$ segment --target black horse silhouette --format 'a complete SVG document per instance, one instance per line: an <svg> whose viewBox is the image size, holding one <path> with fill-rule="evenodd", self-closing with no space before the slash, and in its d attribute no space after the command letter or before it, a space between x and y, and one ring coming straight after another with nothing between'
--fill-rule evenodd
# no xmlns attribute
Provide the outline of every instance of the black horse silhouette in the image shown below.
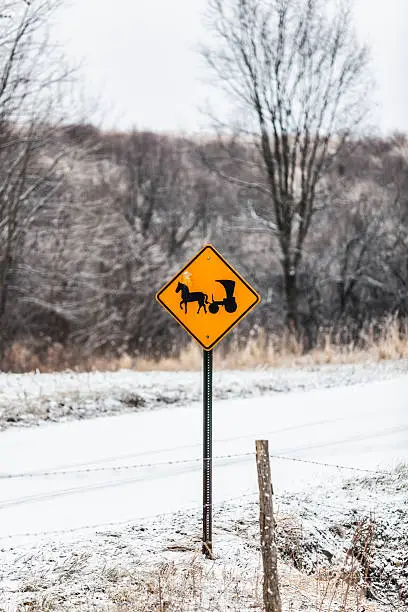
<svg viewBox="0 0 408 612"><path fill-rule="evenodd" d="M190 292L187 286L179 281L176 290L177 293L181 291L182 299L180 303L180 308L183 309L183 303L185 306L185 312L187 315L187 304L190 302L198 302L199 306L197 313L198 314L203 307L206 314L207 313L206 306L208 303L208 297L206 293L200 292Z"/></svg>

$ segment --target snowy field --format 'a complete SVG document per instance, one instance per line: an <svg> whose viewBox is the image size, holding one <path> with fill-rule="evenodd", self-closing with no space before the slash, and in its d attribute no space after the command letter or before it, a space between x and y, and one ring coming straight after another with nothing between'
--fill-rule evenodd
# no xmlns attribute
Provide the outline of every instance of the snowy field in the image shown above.
<svg viewBox="0 0 408 612"><path fill-rule="evenodd" d="M321 369L218 373L215 379L214 426L214 561L204 560L200 554L202 418L200 374L119 372L111 374L1 375L0 421L5 431L0 433L0 610L245 610L261 609L261 583L254 439L269 439L278 526L282 588L285 611L328 609L330 580L321 568L342 568L356 528L376 527L369 565L369 602L362 605L350 601L350 610L407 610L408 598L408 379L406 362ZM333 609L340 609L342 595L338 591L333 596Z"/></svg>

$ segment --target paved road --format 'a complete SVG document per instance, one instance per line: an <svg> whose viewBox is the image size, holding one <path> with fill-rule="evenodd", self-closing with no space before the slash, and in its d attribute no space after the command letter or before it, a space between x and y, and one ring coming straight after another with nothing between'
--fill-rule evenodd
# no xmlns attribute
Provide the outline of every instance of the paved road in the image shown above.
<svg viewBox="0 0 408 612"><path fill-rule="evenodd" d="M201 505L201 456L202 417L200 404L187 407L44 426L36 429L14 430L0 433L0 547L29 539L18 534L48 533L137 519ZM214 460L214 503L256 491L255 457L244 454L253 452L255 438L269 438L271 454L367 469L393 467L400 462L408 462L408 375L391 381L320 391L292 393L252 399L221 401L214 404L214 456L237 454L241 456ZM275 491L303 490L319 483L329 486L333 480L358 473L273 458L272 468ZM116 471L112 468L136 465L146 466ZM70 472L56 475L40 475L44 471ZM8 478L10 474L22 476Z"/></svg>

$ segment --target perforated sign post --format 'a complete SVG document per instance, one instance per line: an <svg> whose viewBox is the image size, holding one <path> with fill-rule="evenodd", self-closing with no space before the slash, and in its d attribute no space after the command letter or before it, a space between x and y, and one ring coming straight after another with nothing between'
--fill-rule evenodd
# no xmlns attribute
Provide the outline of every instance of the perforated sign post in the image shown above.
<svg viewBox="0 0 408 612"><path fill-rule="evenodd" d="M157 293L156 299L203 348L203 518L203 554L212 558L212 362L212 348L260 302L260 296L216 250L212 245L206 245Z"/></svg>

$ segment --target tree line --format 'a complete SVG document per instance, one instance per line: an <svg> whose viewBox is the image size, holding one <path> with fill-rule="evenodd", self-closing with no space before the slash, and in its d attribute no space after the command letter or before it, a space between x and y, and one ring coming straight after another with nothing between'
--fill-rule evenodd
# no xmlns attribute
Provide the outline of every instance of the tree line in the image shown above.
<svg viewBox="0 0 408 612"><path fill-rule="evenodd" d="M213 243L262 294L262 304L236 330L244 343L251 333L278 334L287 326L287 306L279 240L273 225L267 224L261 213L267 207L263 194L223 180L205 164L208 156L216 157L222 167L239 172L233 161L236 154L252 163L255 153L246 142L209 140L199 142L147 132L106 133L86 124L61 127L30 161L36 172L27 172L24 198L1 200L0 270L2 275L0 320L2 351L15 341L33 341L43 349L57 342L90 354L103 351L157 356L177 353L188 338L155 303L154 293L206 242ZM325 177L325 189L303 248L302 259L297 272L297 330L309 348L314 346L321 330L332 329L342 343L357 339L366 325L392 314L404 319L408 313L408 138L400 134L386 139L368 138L351 142ZM64 151L63 159L50 171L50 161Z"/></svg>

